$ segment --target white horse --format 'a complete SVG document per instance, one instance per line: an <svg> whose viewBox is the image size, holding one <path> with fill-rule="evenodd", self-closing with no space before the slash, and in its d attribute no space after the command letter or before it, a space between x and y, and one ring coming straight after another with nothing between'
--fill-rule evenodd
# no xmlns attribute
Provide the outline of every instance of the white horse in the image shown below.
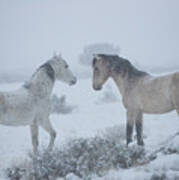
<svg viewBox="0 0 179 180"><path fill-rule="evenodd" d="M96 90L100 90L109 77L113 79L118 87L122 97L123 104L127 111L127 123L126 128L127 136L127 145L132 141L132 135L134 122L136 126L137 136L137 141L138 145L144 145L143 140L142 133L142 129L143 113L154 114L160 114L169 112L173 110L176 110L179 116L179 72L173 73L167 75L155 77L145 72L138 70L127 60L115 55L111 55L99 54L94 57L93 62L93 88Z"/></svg>
<svg viewBox="0 0 179 180"><path fill-rule="evenodd" d="M61 56L55 56L49 60L44 64L38 68L31 78L24 86L17 90L13 92L0 92L0 123L4 125L15 126L20 126L29 125L31 130L32 142L34 152L37 152L38 148L38 130L39 126L49 133L50 137L51 137L50 142L48 147L52 149L56 135L56 133L51 124L49 119L50 111L50 98L54 85L56 79L64 82L70 85L76 84L76 77L73 75L66 62Z"/></svg>

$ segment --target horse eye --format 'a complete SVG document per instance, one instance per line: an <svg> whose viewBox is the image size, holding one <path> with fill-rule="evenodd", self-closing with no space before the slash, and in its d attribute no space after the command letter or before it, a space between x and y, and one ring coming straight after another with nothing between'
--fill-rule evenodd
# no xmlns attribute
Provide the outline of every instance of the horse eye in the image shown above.
<svg viewBox="0 0 179 180"><path fill-rule="evenodd" d="M68 65L65 65L65 68L68 68Z"/></svg>

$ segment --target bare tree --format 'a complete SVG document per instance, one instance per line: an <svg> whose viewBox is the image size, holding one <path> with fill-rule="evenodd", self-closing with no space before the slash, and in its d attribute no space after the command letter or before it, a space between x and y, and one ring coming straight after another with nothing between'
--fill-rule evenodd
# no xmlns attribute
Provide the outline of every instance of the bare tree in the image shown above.
<svg viewBox="0 0 179 180"><path fill-rule="evenodd" d="M121 49L117 46L112 45L114 44L104 43L94 43L96 44L91 44L86 46L84 49L82 54L80 54L79 58L79 62L84 65L90 65L91 63L93 54L101 53L110 54L119 54L120 50Z"/></svg>

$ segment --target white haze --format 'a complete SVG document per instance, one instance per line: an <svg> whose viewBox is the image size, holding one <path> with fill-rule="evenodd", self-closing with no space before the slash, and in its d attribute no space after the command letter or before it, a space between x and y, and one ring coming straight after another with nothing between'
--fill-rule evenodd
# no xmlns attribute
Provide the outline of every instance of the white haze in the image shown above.
<svg viewBox="0 0 179 180"><path fill-rule="evenodd" d="M107 42L121 47L121 55L130 59L146 69L161 67L179 67L179 20L179 0L152 0L148 1L140 0L67 0L41 0L35 1L25 0L0 0L0 72L17 72L30 73L32 70L52 56L54 51L61 52L71 65L77 67L78 60L78 56L82 51L85 45L98 42Z"/></svg>

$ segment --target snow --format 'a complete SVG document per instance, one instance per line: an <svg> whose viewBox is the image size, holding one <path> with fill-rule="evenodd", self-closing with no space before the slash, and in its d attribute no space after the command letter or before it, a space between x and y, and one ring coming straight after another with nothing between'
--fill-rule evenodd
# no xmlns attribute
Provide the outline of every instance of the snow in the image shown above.
<svg viewBox="0 0 179 180"><path fill-rule="evenodd" d="M65 143L70 139L81 137L86 138L95 136L103 133L105 129L117 126L121 126L121 131L124 131L126 121L125 108L122 106L120 94L114 83L110 79L101 91L97 92L92 89L92 79L79 79L77 85L69 87L68 85L57 82L53 92L59 96L66 95L68 104L72 104L78 107L70 114L65 115L57 114L52 114L50 118L53 125L57 132L57 137L54 145L57 147ZM32 150L29 127L9 127L0 125L0 169L0 180L5 178L3 173L5 169L11 167L11 165L20 163L23 159L27 158L27 154ZM121 169L117 171L112 170L103 177L95 177L92 179L99 180L139 180L150 179L153 173L164 172L168 170L169 175L172 177L177 174L179 176L179 154L166 154L160 153L156 159L150 163L141 167L137 167L125 170ZM179 131L179 119L175 111L164 115L144 115L144 137L145 147L148 152L152 151L167 140L172 135ZM10 84L0 84L0 91L11 91L16 89L22 85L22 83L14 83ZM48 135L41 129L39 133L40 137L40 148L48 146ZM104 99L105 93L109 89L115 96L118 101L108 102L110 101L105 102ZM176 149L179 147L179 139L177 136L169 145L171 148ZM68 180L69 178L74 175L69 175Z"/></svg>

